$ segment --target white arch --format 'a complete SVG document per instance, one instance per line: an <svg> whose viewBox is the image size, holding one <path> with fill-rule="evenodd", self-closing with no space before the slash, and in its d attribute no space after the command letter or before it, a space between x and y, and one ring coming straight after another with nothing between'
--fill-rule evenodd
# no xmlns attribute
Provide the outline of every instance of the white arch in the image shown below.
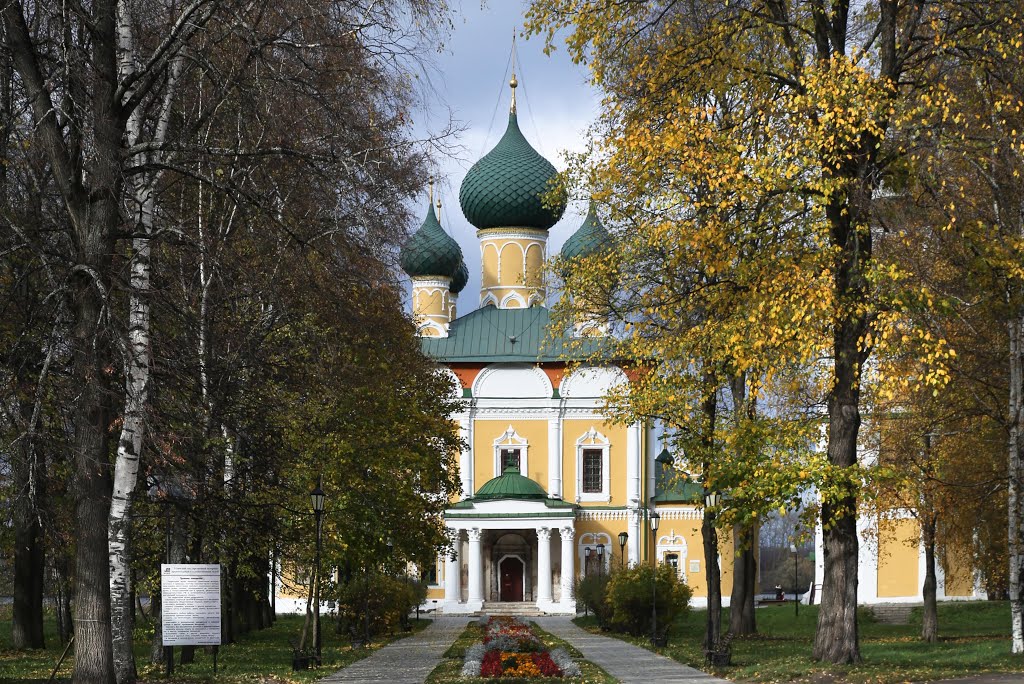
<svg viewBox="0 0 1024 684"><path fill-rule="evenodd" d="M610 558L612 554L612 545L610 535L602 532L592 533L588 532L580 535L577 545L577 550L579 574L582 576L585 571L586 552L588 548L595 554L597 544L604 544L603 570L606 574L610 568Z"/></svg>
<svg viewBox="0 0 1024 684"><path fill-rule="evenodd" d="M526 364L494 364L484 369L475 379L472 390L473 396L477 398L540 398L549 399L553 393L552 385L546 374L538 367Z"/></svg>
<svg viewBox="0 0 1024 684"><path fill-rule="evenodd" d="M597 398L606 396L613 388L628 383L628 378L622 369L617 366L612 365L603 367L587 366L579 368L561 382L560 395L566 398L570 397Z"/></svg>
<svg viewBox="0 0 1024 684"><path fill-rule="evenodd" d="M489 305L492 305L496 307L500 304L497 299L493 292L488 292L481 298L480 307L482 308Z"/></svg>
<svg viewBox="0 0 1024 684"><path fill-rule="evenodd" d="M503 298L500 303L499 308L511 308L507 305L512 301L518 302L519 308L527 308L527 301L517 292L513 291Z"/></svg>

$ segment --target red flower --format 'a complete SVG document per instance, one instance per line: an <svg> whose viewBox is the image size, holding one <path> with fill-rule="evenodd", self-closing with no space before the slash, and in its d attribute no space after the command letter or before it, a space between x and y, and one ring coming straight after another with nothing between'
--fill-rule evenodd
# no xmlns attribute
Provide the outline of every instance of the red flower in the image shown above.
<svg viewBox="0 0 1024 684"><path fill-rule="evenodd" d="M483 659L481 667L481 677L500 677L502 673L501 653L496 650L491 650L486 653Z"/></svg>
<svg viewBox="0 0 1024 684"><path fill-rule="evenodd" d="M534 663L541 672L543 676L550 677L562 677L563 672L553 661L547 651L542 653L535 653L531 655Z"/></svg>

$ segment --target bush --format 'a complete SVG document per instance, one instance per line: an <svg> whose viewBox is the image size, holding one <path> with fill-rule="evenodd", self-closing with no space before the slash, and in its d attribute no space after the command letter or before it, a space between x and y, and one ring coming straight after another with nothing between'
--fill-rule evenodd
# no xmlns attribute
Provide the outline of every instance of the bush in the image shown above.
<svg viewBox="0 0 1024 684"><path fill-rule="evenodd" d="M338 585L338 611L339 629L356 637L363 637L365 630L365 621L368 616L370 637L392 632L398 627L408 627L408 615L426 598L426 588L423 583L411 577L370 573L355 575L348 581Z"/></svg>
<svg viewBox="0 0 1024 684"><path fill-rule="evenodd" d="M652 634L652 594L656 584L657 619L660 633L665 633L678 616L687 614L692 593L689 587L679 579L677 572L672 566L665 564L658 566L657 570L647 565L640 565L613 573L607 585L605 602L610 613L609 624L613 629L639 635Z"/></svg>
<svg viewBox="0 0 1024 684"><path fill-rule="evenodd" d="M575 595L578 601L597 618L599 626L603 629L608 629L612 611L606 600L607 590L611 575L605 574L600 575L591 575L580 578L576 581Z"/></svg>

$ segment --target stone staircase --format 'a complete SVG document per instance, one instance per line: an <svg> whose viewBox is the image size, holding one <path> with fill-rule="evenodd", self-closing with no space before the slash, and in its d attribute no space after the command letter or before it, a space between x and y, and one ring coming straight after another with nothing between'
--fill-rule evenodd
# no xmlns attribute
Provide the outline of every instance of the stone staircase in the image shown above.
<svg viewBox="0 0 1024 684"><path fill-rule="evenodd" d="M533 617L545 615L538 608L534 602L492 602L485 602L481 611L476 614L492 616L503 615Z"/></svg>
<svg viewBox="0 0 1024 684"><path fill-rule="evenodd" d="M908 624L911 612L916 606L913 604L874 604L869 607L877 622L888 624L896 624L903 625Z"/></svg>

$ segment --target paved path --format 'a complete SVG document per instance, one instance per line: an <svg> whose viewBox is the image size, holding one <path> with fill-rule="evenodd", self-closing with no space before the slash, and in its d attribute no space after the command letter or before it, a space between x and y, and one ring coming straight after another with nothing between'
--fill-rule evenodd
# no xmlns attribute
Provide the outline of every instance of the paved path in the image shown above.
<svg viewBox="0 0 1024 684"><path fill-rule="evenodd" d="M587 660L600 666L623 684L654 684L669 683L732 684L725 680L717 678L668 658L615 638L590 633L573 624L568 617L533 618L542 628L563 639L578 649Z"/></svg>
<svg viewBox="0 0 1024 684"><path fill-rule="evenodd" d="M330 684L336 683L363 684L382 682L393 682L399 684L422 684L428 675L441 661L443 654L461 633L471 618L436 616L430 625L417 634L394 642L378 650L368 657L330 675L319 681Z"/></svg>

